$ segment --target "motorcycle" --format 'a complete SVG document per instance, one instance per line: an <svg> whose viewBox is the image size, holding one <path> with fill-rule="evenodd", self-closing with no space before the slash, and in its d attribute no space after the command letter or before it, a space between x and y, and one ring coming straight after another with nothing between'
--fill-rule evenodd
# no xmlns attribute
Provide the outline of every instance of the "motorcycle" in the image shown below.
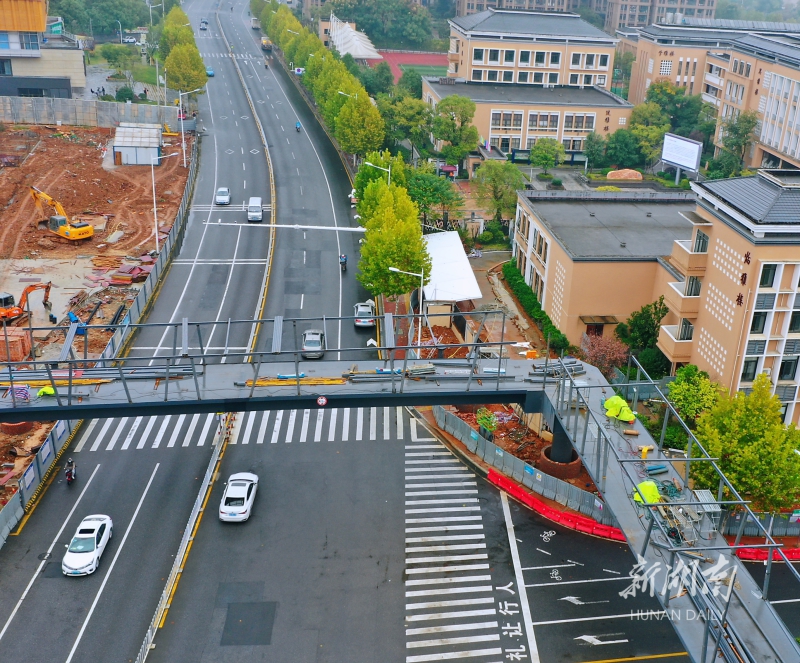
<svg viewBox="0 0 800 663"><path fill-rule="evenodd" d="M298 125L296 125L296 131L299 133L301 131L301 127Z"/></svg>
<svg viewBox="0 0 800 663"><path fill-rule="evenodd" d="M68 486L72 484L75 479L75 471L72 469L68 468L65 472L66 476L66 479Z"/></svg>
<svg viewBox="0 0 800 663"><path fill-rule="evenodd" d="M342 272L346 272L347 266L347 260L340 257L340 261L339 259L341 270Z"/></svg>

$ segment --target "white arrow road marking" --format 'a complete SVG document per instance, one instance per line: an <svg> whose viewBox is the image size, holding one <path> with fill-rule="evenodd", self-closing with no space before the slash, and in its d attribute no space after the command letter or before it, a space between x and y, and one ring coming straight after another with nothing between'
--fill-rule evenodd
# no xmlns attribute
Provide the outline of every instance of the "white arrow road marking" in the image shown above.
<svg viewBox="0 0 800 663"><path fill-rule="evenodd" d="M627 643L629 639L622 639L606 641L602 641L595 636L589 635L581 635L573 639L577 640L582 640L589 644L594 645L603 645L616 644Z"/></svg>
<svg viewBox="0 0 800 663"><path fill-rule="evenodd" d="M569 596L558 599L559 600L567 601L575 605L587 605L603 603L609 603L609 600L598 601L584 602L579 599L579 597Z"/></svg>

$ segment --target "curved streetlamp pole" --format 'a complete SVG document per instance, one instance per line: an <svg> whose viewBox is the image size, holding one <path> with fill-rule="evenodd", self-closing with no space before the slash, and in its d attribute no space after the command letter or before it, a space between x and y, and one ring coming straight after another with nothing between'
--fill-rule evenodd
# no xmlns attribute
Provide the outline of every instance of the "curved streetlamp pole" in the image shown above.
<svg viewBox="0 0 800 663"><path fill-rule="evenodd" d="M154 166L157 161L178 155L180 153L176 152L172 154L157 156L151 159L151 173L152 183L153 201L154 223L154 230L156 245L156 253L159 253L158 230L156 198L156 192L154 170Z"/></svg>
<svg viewBox="0 0 800 663"><path fill-rule="evenodd" d="M422 324L422 306L424 282L424 269L419 273L415 273L402 270L395 267L389 267L388 270L395 273L399 273L421 278L420 279L420 284L419 307L420 314L419 323L418 348L421 348ZM421 349L418 353L418 358L421 358Z"/></svg>

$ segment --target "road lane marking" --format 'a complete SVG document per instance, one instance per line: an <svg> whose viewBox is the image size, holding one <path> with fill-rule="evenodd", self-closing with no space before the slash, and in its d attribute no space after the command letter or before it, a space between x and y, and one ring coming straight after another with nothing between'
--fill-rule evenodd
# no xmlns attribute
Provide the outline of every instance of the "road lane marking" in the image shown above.
<svg viewBox="0 0 800 663"><path fill-rule="evenodd" d="M443 525L437 526L415 527L406 528L404 533L418 533L436 531L442 531L447 532L473 530L483 530L483 524L472 524L470 525Z"/></svg>
<svg viewBox="0 0 800 663"><path fill-rule="evenodd" d="M498 622L493 622L465 623L460 624L442 625L438 626L417 628L406 629L406 636L433 634L444 632L480 630L498 627Z"/></svg>
<svg viewBox="0 0 800 663"><path fill-rule="evenodd" d="M586 584L591 583L613 581L617 581L622 580L626 581L630 580L630 577L626 576L625 577L615 578L604 578L569 581L565 581L550 583L526 584L525 587L539 587L557 585Z"/></svg>
<svg viewBox="0 0 800 663"><path fill-rule="evenodd" d="M331 409L329 428L328 441L331 442L335 441L337 415L338 409Z"/></svg>
<svg viewBox="0 0 800 663"><path fill-rule="evenodd" d="M348 441L349 433L350 412L350 408L344 408L343 416L342 437L342 441Z"/></svg>
<svg viewBox="0 0 800 663"><path fill-rule="evenodd" d="M111 419L107 419L103 427L91 446L90 451L94 452L98 449L108 430L113 423L114 419L110 418Z"/></svg>
<svg viewBox="0 0 800 663"><path fill-rule="evenodd" d="M297 411L298 410L294 409L290 411L289 418L287 424L287 429L285 437L285 443L291 443L296 419Z"/></svg>
<svg viewBox="0 0 800 663"><path fill-rule="evenodd" d="M130 532L137 518L144 500L151 486L160 464L157 463L143 492L119 546L109 567L81 628L65 663L71 663L75 653L96 607L117 561L123 549Z"/></svg>
<svg viewBox="0 0 800 663"><path fill-rule="evenodd" d="M494 604L494 597L480 597L482 598L462 599L450 600L429 602L406 604L406 610L433 609L462 606Z"/></svg>
<svg viewBox="0 0 800 663"><path fill-rule="evenodd" d="M426 621L444 619L450 619L466 617L486 616L495 615L497 610L491 609L444 612L442 613L433 613L413 615L406 616L406 621Z"/></svg>
<svg viewBox="0 0 800 663"><path fill-rule="evenodd" d="M447 522L479 521L483 518L480 514L475 516L459 516L447 517L425 518L405 518L405 524L420 523Z"/></svg>
<svg viewBox="0 0 800 663"><path fill-rule="evenodd" d="M459 587L417 590L406 591L404 595L408 598L419 596L429 596L455 594L493 592L493 588L492 584L487 586Z"/></svg>
<svg viewBox="0 0 800 663"><path fill-rule="evenodd" d="M75 449L74 448L73 453L79 453L83 448L86 443L90 437L99 420L97 419L93 419L84 433Z"/></svg>
<svg viewBox="0 0 800 663"><path fill-rule="evenodd" d="M571 564L567 563L565 564L548 565L529 567L522 567L522 571L533 570L539 570L548 569L573 567L577 565L573 563Z"/></svg>
<svg viewBox="0 0 800 663"><path fill-rule="evenodd" d="M134 436L144 417L140 416L135 418L134 422L131 428L127 434L122 445L121 450L126 450L130 445Z"/></svg>
<svg viewBox="0 0 800 663"><path fill-rule="evenodd" d="M362 441L363 425L363 408L357 408L356 431L356 441Z"/></svg>
<svg viewBox="0 0 800 663"><path fill-rule="evenodd" d="M141 449L144 447L153 427L155 425L157 418L156 416L148 417L148 422L137 444L136 449Z"/></svg>
<svg viewBox="0 0 800 663"><path fill-rule="evenodd" d="M175 444L179 435L180 435L182 427L187 415L182 413L179 417L175 427L166 447L171 449Z"/></svg>
<svg viewBox="0 0 800 663"><path fill-rule="evenodd" d="M500 494L504 517L506 525L516 582L519 590L519 600L527 638L531 663L540 663L540 658L534 632L528 598L524 582L513 523L506 493L502 490Z"/></svg>
<svg viewBox="0 0 800 663"><path fill-rule="evenodd" d="M390 440L390 407L384 407L383 410L384 421L383 422L383 440Z"/></svg>
<svg viewBox="0 0 800 663"><path fill-rule="evenodd" d="M124 427L127 423L129 419L126 417L121 419L119 423L106 448L107 451L112 451L117 440L120 436Z"/></svg>
<svg viewBox="0 0 800 663"><path fill-rule="evenodd" d="M63 522L47 551L47 556L42 560L5 623L2 630L0 630L0 641L1 641L35 581L41 574L45 566L50 560L50 555L63 532L89 487L93 479L100 467L99 463L93 471L75 502Z"/></svg>
<svg viewBox="0 0 800 663"><path fill-rule="evenodd" d="M468 583L474 583L491 581L491 575L479 575L477 576L466 576L443 578L412 579L405 581L405 586L442 585Z"/></svg>
<svg viewBox="0 0 800 663"><path fill-rule="evenodd" d="M464 561L488 559L488 554L470 554L468 555L454 555L446 556L424 557L406 557L406 564L431 563L454 561ZM407 572L411 572L411 570L407 570Z"/></svg>
<svg viewBox="0 0 800 663"><path fill-rule="evenodd" d="M405 548L405 553L410 554L420 552L443 552L459 550L477 550L486 548L486 543L473 543L471 544L452 544L432 546L424 546Z"/></svg>
<svg viewBox="0 0 800 663"><path fill-rule="evenodd" d="M300 441L302 443L306 442L310 416L310 410L305 408L303 415L301 430Z"/></svg>
<svg viewBox="0 0 800 663"><path fill-rule="evenodd" d="M272 434L271 441L270 439L271 444L277 444L283 416L283 409L276 412L276 417Z"/></svg>
<svg viewBox="0 0 800 663"><path fill-rule="evenodd" d="M235 266L235 264L229 268L225 287L220 301L220 305L215 320L218 322L222 313L222 310L227 301L228 291L231 284ZM234 250L233 259L235 263L241 238L241 230L243 226L240 226L238 231L237 238ZM217 328L217 324L214 324L207 340L207 344L210 345ZM220 363L226 363L227 357L223 357Z"/></svg>
<svg viewBox="0 0 800 663"><path fill-rule="evenodd" d="M490 568L488 563L483 564L472 564L447 566L425 567L406 569L404 573L411 574L442 573L448 573L458 571L468 571L487 570Z"/></svg>
<svg viewBox="0 0 800 663"><path fill-rule="evenodd" d="M403 415L402 417L403 409L400 405L396 409L396 425L397 439L402 441L403 437Z"/></svg>
<svg viewBox="0 0 800 663"><path fill-rule="evenodd" d="M370 407L370 414L369 437L370 441L373 441L377 439L377 407Z"/></svg>
<svg viewBox="0 0 800 663"><path fill-rule="evenodd" d="M249 444L251 434L253 426L255 422L256 412L250 412L248 415L244 434L242 437L242 444Z"/></svg>
<svg viewBox="0 0 800 663"><path fill-rule="evenodd" d="M410 420L411 437L411 441L416 442L434 442L438 441L434 437L422 438L418 437L418 422L413 416ZM428 432L424 425L422 429Z"/></svg>
<svg viewBox="0 0 800 663"><path fill-rule="evenodd" d="M204 446L206 438L207 438L208 432L215 417L214 413L209 413L200 435L197 446Z"/></svg>
<svg viewBox="0 0 800 663"><path fill-rule="evenodd" d="M314 435L314 442L320 442L321 440L323 424L324 413L324 409L318 409L317 414L316 423Z"/></svg>
<svg viewBox="0 0 800 663"><path fill-rule="evenodd" d="M632 620L636 618L636 613L630 612L629 613L613 615L606 615L567 619L536 622L533 624L534 626L581 622L590 621L601 621L607 619L613 619L628 618ZM665 610L647 611L648 618L652 617L656 618L661 615L666 615Z"/></svg>
<svg viewBox="0 0 800 663"><path fill-rule="evenodd" d="M185 435L182 445L184 448L190 445L194 431L199 421L201 415L198 413L193 416L188 429Z"/></svg>
<svg viewBox="0 0 800 663"><path fill-rule="evenodd" d="M588 663L627 663L637 661L649 661L667 658L678 657L688 657L688 652L679 652L628 657L621 658L605 659L585 662Z"/></svg>

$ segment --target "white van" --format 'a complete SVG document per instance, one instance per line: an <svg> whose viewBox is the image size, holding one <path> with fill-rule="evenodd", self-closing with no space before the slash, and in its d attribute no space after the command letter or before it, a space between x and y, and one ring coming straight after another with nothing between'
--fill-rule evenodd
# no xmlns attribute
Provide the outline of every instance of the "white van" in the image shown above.
<svg viewBox="0 0 800 663"><path fill-rule="evenodd" d="M260 222L263 220L262 203L262 199L259 197L250 197L247 208L247 218L248 222Z"/></svg>

